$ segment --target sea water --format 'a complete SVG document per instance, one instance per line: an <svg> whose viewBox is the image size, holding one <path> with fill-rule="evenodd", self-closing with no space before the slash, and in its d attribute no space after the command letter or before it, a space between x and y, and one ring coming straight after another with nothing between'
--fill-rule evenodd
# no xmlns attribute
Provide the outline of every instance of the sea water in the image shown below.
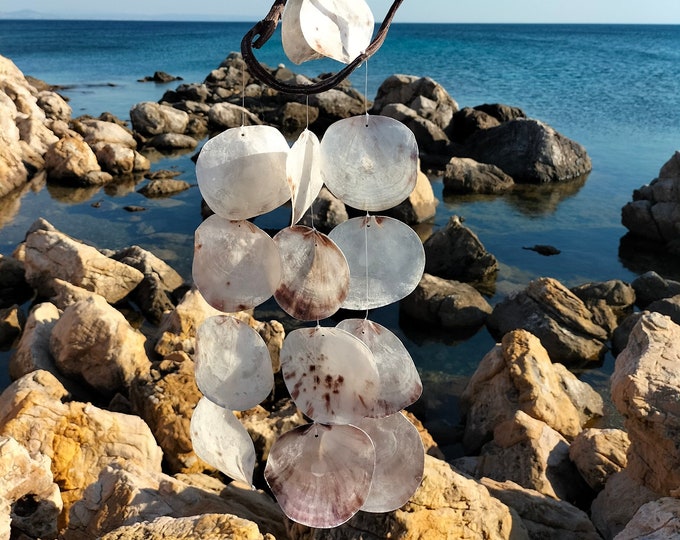
<svg viewBox="0 0 680 540"><path fill-rule="evenodd" d="M538 276L553 276L568 286L609 279L631 280L645 268L619 258L619 240L626 232L620 222L621 207L631 199L633 189L652 180L680 145L680 26L598 25L394 24L382 49L352 76L351 82L372 100L382 80L395 73L430 77L444 86L461 107L498 102L522 108L528 116L542 121L585 146L593 161L593 171L585 181L547 186L497 197L464 196L444 197L441 178L432 177L433 187L441 201L435 219L426 226L433 230L444 226L452 214L460 215L502 265L492 304ZM0 54L13 60L24 73L64 87L60 92L69 98L75 115L111 112L126 120L133 105L144 100L157 101L180 82L159 84L137 82L158 69L183 78L186 83L201 82L230 52L239 50L241 38L253 23L78 21L31 21L0 21ZM200 194L195 187L170 199L146 200L131 186L113 185L76 191L51 185L0 206L0 254L11 253L36 217L45 217L62 231L100 247L116 249L135 243L158 254L190 279L193 232L200 222ZM443 332L431 334L400 324L398 309L388 308L373 315L403 338L421 372L465 379L495 342L485 329L466 339ZM333 61L318 61L295 67L285 58L276 35L256 55L271 67L282 63L309 76L339 69ZM153 168L176 168L182 179L196 183L190 154L172 158L156 157ZM580 374L604 392L613 359L609 356L603 365ZM543 257L521 247L549 243L562 251L557 257ZM125 205L143 205L147 211L131 214L122 210ZM276 215L264 224L286 226Z"/></svg>

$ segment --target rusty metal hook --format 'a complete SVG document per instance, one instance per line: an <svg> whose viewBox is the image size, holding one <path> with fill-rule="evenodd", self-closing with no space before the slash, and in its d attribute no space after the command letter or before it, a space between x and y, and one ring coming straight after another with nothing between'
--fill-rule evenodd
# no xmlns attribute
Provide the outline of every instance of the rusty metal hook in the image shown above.
<svg viewBox="0 0 680 540"><path fill-rule="evenodd" d="M403 0L394 0L374 39L364 52L338 72L321 81L311 84L287 84L276 79L257 59L252 48L260 49L271 37L279 24L287 0L275 0L269 12L265 18L257 23L246 33L241 42L241 53L250 73L257 79L274 89L284 93L310 95L330 90L338 85L366 60L378 51L385 39L393 19Z"/></svg>

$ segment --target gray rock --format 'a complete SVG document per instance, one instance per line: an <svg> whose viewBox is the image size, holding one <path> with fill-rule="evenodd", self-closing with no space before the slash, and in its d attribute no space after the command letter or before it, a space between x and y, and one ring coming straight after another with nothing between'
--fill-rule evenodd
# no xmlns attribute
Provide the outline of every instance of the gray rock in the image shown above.
<svg viewBox="0 0 680 540"><path fill-rule="evenodd" d="M500 125L499 120L483 111L474 109L469 107L465 107L453 115L451 122L446 128L446 132L452 141L463 143L474 133L480 130L488 129Z"/></svg>
<svg viewBox="0 0 680 540"><path fill-rule="evenodd" d="M238 127L242 125L261 125L262 121L257 116L240 105L224 102L213 104L208 113L208 128L214 131L222 131L229 128Z"/></svg>
<svg viewBox="0 0 680 540"><path fill-rule="evenodd" d="M166 178L148 181L150 182L137 191L148 198L157 198L168 197L184 191L191 187L189 183L185 181Z"/></svg>
<svg viewBox="0 0 680 540"><path fill-rule="evenodd" d="M523 110L517 107L514 107L503 104L484 104L473 107L476 110L484 112L495 118L501 123L520 118L526 118L526 115Z"/></svg>
<svg viewBox="0 0 680 540"><path fill-rule="evenodd" d="M644 310L648 305L654 301L672 297L680 294L680 282L665 279L652 270L635 279L631 284L636 293L636 305Z"/></svg>
<svg viewBox="0 0 680 540"><path fill-rule="evenodd" d="M496 127L476 131L466 140L465 145L460 151L459 157L470 157L478 161L496 165L517 182L532 183L558 182L578 178L590 172L592 168L591 160L581 145L557 132L552 127L535 120L517 119L503 123Z"/></svg>
<svg viewBox="0 0 680 540"><path fill-rule="evenodd" d="M303 216L300 223L309 227L314 226L323 232L328 232L341 223L349 219L347 209L344 203L336 197L324 186L312 205Z"/></svg>
<svg viewBox="0 0 680 540"><path fill-rule="evenodd" d="M616 536L614 540L662 540L680 538L680 501L675 498L663 498L648 503L640 507L626 527Z"/></svg>
<svg viewBox="0 0 680 540"><path fill-rule="evenodd" d="M468 228L463 225L460 217L452 216L444 229L439 230L424 242L426 258L425 272L442 278L467 282L480 282L493 281L499 268L496 258L491 254L487 252L477 236Z"/></svg>
<svg viewBox="0 0 680 540"><path fill-rule="evenodd" d="M468 284L447 280L425 273L417 287L413 292L401 301L401 308L404 313L418 322L425 325L433 325L449 329L463 329L478 328L483 325L492 308L480 293Z"/></svg>
<svg viewBox="0 0 680 540"><path fill-rule="evenodd" d="M446 192L465 194L469 193L490 194L502 193L510 189L515 185L513 179L496 166L477 162L471 159L453 157L446 166L443 181Z"/></svg>
<svg viewBox="0 0 680 540"><path fill-rule="evenodd" d="M571 289L572 292L578 296L593 313L594 321L600 326L606 329L610 337L623 319L632 313L636 297L633 287L619 280L611 280L606 282L588 283Z"/></svg>
<svg viewBox="0 0 680 540"><path fill-rule="evenodd" d="M179 133L163 133L153 137L147 141L146 140L145 146L151 147L163 151L188 150L195 149L198 145L198 140L191 136Z"/></svg>
<svg viewBox="0 0 680 540"><path fill-rule="evenodd" d="M390 117L401 122L405 125L414 133L418 146L419 151L424 154L439 154L444 153L449 143L449 139L442 129L434 122L418 115L416 111L401 103L392 103L384 107L381 111L381 115Z"/></svg>
<svg viewBox="0 0 680 540"><path fill-rule="evenodd" d="M646 309L647 311L659 313L668 316L671 320L677 324L680 324L680 294L669 298L657 300L649 304Z"/></svg>

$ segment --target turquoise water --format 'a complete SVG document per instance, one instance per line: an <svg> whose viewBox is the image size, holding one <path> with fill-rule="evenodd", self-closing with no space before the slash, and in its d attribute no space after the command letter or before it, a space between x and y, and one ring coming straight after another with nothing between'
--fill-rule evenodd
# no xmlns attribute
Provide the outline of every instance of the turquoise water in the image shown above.
<svg viewBox="0 0 680 540"><path fill-rule="evenodd" d="M352 77L353 84L373 98L380 83L394 72L430 77L442 84L462 107L497 102L522 107L528 116L542 120L585 146L593 160L593 171L584 183L545 187L527 194L515 193L502 197L443 197L441 179L432 178L435 190L442 201L432 227L444 226L451 214L460 214L502 264L494 301L538 276L552 276L571 286L592 280L633 279L635 275L619 258L619 240L626 232L620 223L620 211L636 187L653 180L659 169L680 146L680 26L569 25L434 25L396 24L381 51ZM131 106L143 100L157 100L176 84L140 83L136 80L161 69L192 83L200 81L232 51L237 50L249 23L58 21L0 21L0 54L11 58L24 73L64 87L76 115L109 111L125 119ZM200 223L198 190L194 188L169 200L146 200L131 186L113 186L81 193L75 202L72 191L51 187L27 194L0 209L0 253L11 253L35 217L43 216L65 232L103 247L116 248L135 243L152 250L189 278L194 228ZM464 341L448 335L431 336L400 326L397 310L388 307L374 315L401 335L421 370L442 372L453 377L467 377L494 342L485 330ZM178 168L182 178L195 183L190 155L157 159L153 168ZM257 56L270 65L287 63L275 36ZM557 257L542 257L520 247L535 244L553 244L563 252ZM334 62L316 62L305 68L289 67L310 75L338 69ZM583 377L606 386L606 374L611 368L611 358L603 365ZM148 211L131 215L121 209L128 204L144 205ZM90 204L96 200L102 203L96 210ZM273 224L286 221L273 215Z"/></svg>

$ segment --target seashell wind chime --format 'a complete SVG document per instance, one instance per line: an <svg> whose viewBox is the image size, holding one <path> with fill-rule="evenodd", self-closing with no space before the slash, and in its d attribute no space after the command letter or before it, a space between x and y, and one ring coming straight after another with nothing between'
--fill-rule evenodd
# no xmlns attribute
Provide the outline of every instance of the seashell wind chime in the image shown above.
<svg viewBox="0 0 680 540"><path fill-rule="evenodd" d="M342 524L359 511L388 512L404 505L422 481L424 450L417 429L399 412L419 398L423 387L411 357L396 335L368 318L368 311L400 300L415 289L423 273L425 258L421 241L412 229L396 219L369 214L394 207L408 197L416 183L418 148L412 132L395 119L367 114L331 124L321 141L306 128L291 148L279 130L266 126L244 126L227 130L205 143L195 166L201 194L214 213L196 229L192 278L208 304L226 313L209 319L197 331L196 381L203 395L192 416L191 435L196 454L228 476L251 484L256 459L252 439L233 413L254 407L269 395L275 382L267 346L256 331L227 313L253 308L272 297L289 316L317 324L288 333L281 352L281 371L292 400L311 422L282 435L272 446L263 475L284 512L292 520L314 528L330 528ZM285 53L296 63L323 56L347 63L365 51L371 40L374 23L372 13L363 0L288 0L283 13L282 37ZM346 221L327 234L297 224L324 186L351 207L367 211L365 216ZM285 204L291 199L292 223L272 238L248 220ZM341 308L367 311L364 319L347 319L333 327L320 325Z"/></svg>

